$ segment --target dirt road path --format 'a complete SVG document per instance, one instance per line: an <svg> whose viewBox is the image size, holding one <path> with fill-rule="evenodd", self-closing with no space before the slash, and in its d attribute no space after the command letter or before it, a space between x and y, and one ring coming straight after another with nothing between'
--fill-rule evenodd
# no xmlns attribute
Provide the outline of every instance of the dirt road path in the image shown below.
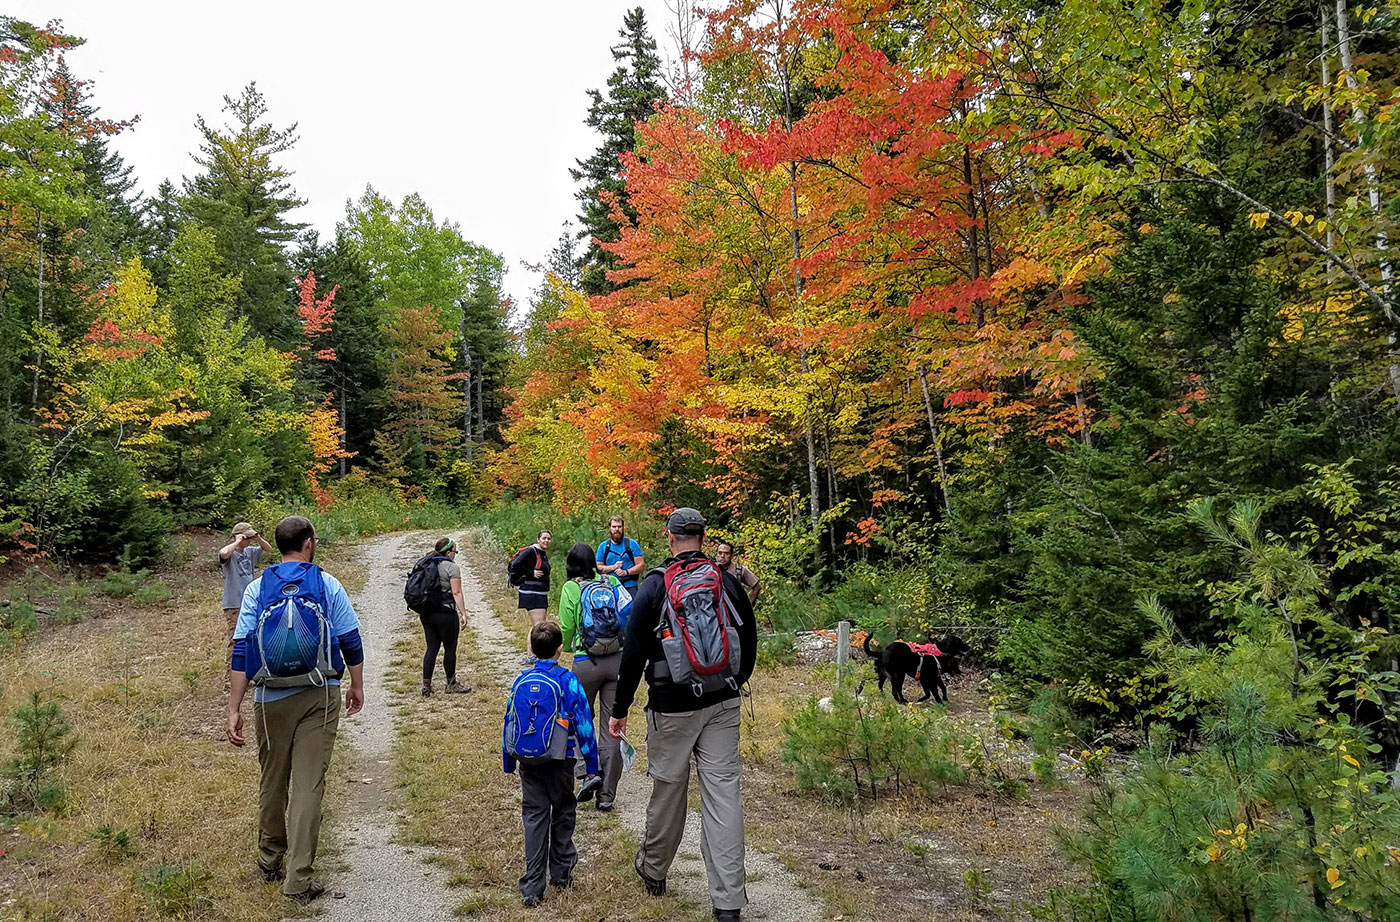
<svg viewBox="0 0 1400 922"><path fill-rule="evenodd" d="M749 846L746 859L750 905L743 918L771 922L811 922L827 917L823 904L800 885L796 877L774 857ZM520 642L511 634L486 600L479 581L464 558L459 558L472 637L492 665L500 681L509 685L520 668L523 652ZM684 837L667 882L670 890L698 906L709 906L705 867L700 852L700 817L697 811L688 815ZM616 813L633 833L640 838L645 822L645 810L650 787L643 771L635 770L624 774L619 788ZM580 818L580 836L587 836L592 811L582 810ZM638 882L639 900L645 898Z"/></svg>
<svg viewBox="0 0 1400 922"><path fill-rule="evenodd" d="M424 860L431 851L393 841L400 822L400 798L394 784L393 748L398 730L387 675L396 634L404 628L403 577L421 551L419 536L400 533L362 545L357 556L367 569L365 587L351 598L360 620L365 652L366 707L360 715L342 720L339 745L347 747L351 760L348 795L341 803L341 814L334 836L342 844L339 867L333 859L327 866L328 893L321 901L329 922L447 922L454 919L448 889L440 869Z"/></svg>

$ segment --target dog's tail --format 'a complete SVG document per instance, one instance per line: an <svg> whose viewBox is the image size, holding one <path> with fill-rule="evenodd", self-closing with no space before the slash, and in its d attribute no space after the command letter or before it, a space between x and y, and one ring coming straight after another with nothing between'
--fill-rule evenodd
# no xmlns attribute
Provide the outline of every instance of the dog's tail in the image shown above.
<svg viewBox="0 0 1400 922"><path fill-rule="evenodd" d="M862 642L862 648L869 658L876 659L880 652L876 650L872 650L871 645L872 635L868 633Z"/></svg>

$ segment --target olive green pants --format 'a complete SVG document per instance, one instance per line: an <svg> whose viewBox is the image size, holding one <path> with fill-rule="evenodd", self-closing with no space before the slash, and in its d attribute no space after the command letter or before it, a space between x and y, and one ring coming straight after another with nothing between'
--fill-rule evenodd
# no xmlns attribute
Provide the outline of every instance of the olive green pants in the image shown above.
<svg viewBox="0 0 1400 922"><path fill-rule="evenodd" d="M258 736L258 755L261 772L259 795L259 864L266 869L285 868L284 893L291 896L304 892L310 884L321 825L325 778L337 733L340 713L340 686L334 685L324 688L310 688L272 702L254 704L253 717Z"/></svg>

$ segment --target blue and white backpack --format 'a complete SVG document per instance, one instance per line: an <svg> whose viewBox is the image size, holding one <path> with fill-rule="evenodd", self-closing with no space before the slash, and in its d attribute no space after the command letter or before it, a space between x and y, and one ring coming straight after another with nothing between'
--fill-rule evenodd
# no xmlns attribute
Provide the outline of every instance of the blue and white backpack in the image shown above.
<svg viewBox="0 0 1400 922"><path fill-rule="evenodd" d="M278 688L325 685L333 676L331 638L326 589L320 568L308 562L293 561L280 563L266 569L262 575L257 607L257 622L247 642L247 672L255 686Z"/></svg>
<svg viewBox="0 0 1400 922"><path fill-rule="evenodd" d="M579 641L582 650L591 656L602 656L620 652L622 648L622 633L625 625L626 613L631 603L631 596L626 590L605 580L595 580L582 583L580 600L581 606Z"/></svg>
<svg viewBox="0 0 1400 922"><path fill-rule="evenodd" d="M569 722L563 713L564 697L562 686L548 673L534 669L519 675L511 689L503 732L503 745L506 751L518 761L526 764L565 759L568 754Z"/></svg>

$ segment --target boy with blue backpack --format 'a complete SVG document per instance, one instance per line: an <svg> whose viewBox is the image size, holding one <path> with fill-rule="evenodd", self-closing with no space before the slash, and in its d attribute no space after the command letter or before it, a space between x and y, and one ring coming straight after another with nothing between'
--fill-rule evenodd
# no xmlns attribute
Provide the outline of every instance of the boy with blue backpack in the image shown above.
<svg viewBox="0 0 1400 922"><path fill-rule="evenodd" d="M508 698L502 737L503 771L513 774L518 764L521 783L525 850L525 872L518 882L525 907L538 906L544 898L547 871L549 884L560 889L570 887L578 853L573 842L577 800L590 800L600 785L597 744L589 705L578 680L557 662L563 641L559 625L546 621L531 628L528 642L537 661L514 681ZM576 795L574 789L575 740L588 776Z"/></svg>
<svg viewBox="0 0 1400 922"><path fill-rule="evenodd" d="M315 566L316 534L309 519L290 515L277 525L274 538L283 561L264 570L244 591L234 636L226 730L230 744L241 747L244 742L241 706L250 682L254 687L254 713L260 770L259 801L258 871L269 884L283 877L282 893L293 900L308 902L324 892L324 885L311 877L318 843L325 779L341 715L339 684L348 671L351 685L345 694L345 715L354 715L364 706L363 649L357 616L341 583Z"/></svg>

